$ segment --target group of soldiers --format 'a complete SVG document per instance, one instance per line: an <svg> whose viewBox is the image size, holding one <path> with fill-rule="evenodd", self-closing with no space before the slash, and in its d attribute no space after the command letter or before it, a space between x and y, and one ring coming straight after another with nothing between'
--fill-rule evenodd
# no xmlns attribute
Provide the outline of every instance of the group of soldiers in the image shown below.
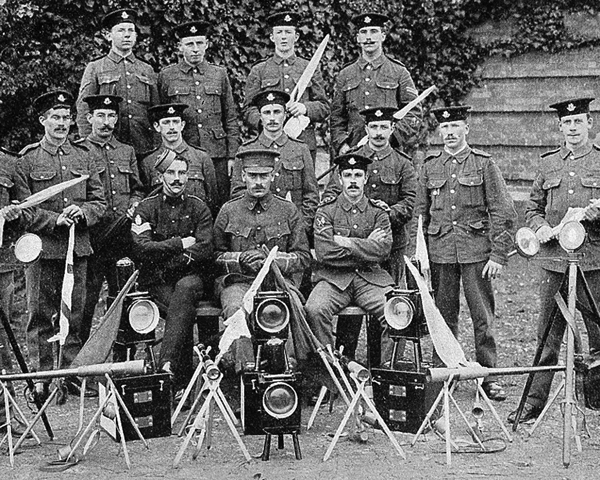
<svg viewBox="0 0 600 480"><path fill-rule="evenodd" d="M399 122L393 115L419 94L406 67L383 52L388 17L373 12L353 18L361 56L338 73L332 103L328 100L318 68L300 98L290 97L309 62L294 53L302 18L295 11L271 15L267 25L275 53L252 67L246 82L243 120L254 136L240 146L238 115L226 69L205 61L211 26L195 20L175 27L181 60L158 73L132 53L138 36L136 11L122 8L107 15L101 23L111 47L109 54L86 65L77 99L64 89L45 93L32 104L45 133L41 141L25 147L17 157L0 154L1 215L7 220L0 277L3 311L10 317L14 266L10 244L22 231L34 232L42 238L42 257L26 269L28 309L27 341L30 362L35 369L52 370L56 364L50 337L54 335L71 226L75 233L70 333L63 348L62 367L68 366L90 335L93 315L104 280L110 297L117 294L116 260L130 255L140 268L139 285L161 304L166 321L158 368L174 375L176 388L182 388L191 373L193 330L197 301L209 297L220 301L225 320L241 307L243 299L273 246L278 248L274 262L291 286L300 287L310 271L313 289L303 290L308 323L320 343L335 345L334 316L349 303L363 307L381 326L381 360L388 360L391 347L384 315L385 293L404 282L404 255L410 251L408 225L413 215L421 215L428 244L436 303L455 336L458 332L460 278L473 320L477 361L487 367L496 367L497 349L493 333L495 310L492 282L507 262L516 220L515 209L499 168L487 153L468 146L468 106L434 108L444 150L427 158L418 175L406 148L420 127L423 112L418 104ZM571 205L585 206L595 195L593 160L599 151L582 132L592 126L586 99L556 105L566 144L549 156L553 168L544 170L535 182L527 216L545 247L557 243L546 232ZM320 198L315 172L316 144L315 125L330 120L335 170ZM15 204L47 187L85 175L89 178L37 207L22 209ZM227 358L230 368L239 375L255 358L252 338L238 338ZM540 325L548 319L552 295L559 287L555 272L565 268L554 262L548 270ZM522 418L536 416L548 395L542 385ZM494 401L507 398L498 381L486 379L483 387ZM287 119L300 119L306 127L297 139L285 133ZM68 136L75 105L80 140L71 141ZM553 342L544 360L555 363L560 342ZM312 357L290 349L292 364ZM48 395L48 383L39 382L35 390L42 399ZM2 350L2 368L11 368L10 351ZM598 208L587 210L586 222L596 222Z"/></svg>

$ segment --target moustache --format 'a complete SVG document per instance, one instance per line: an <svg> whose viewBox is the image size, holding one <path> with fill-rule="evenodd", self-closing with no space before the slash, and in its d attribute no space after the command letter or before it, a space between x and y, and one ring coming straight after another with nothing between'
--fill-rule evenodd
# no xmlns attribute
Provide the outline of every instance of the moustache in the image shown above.
<svg viewBox="0 0 600 480"><path fill-rule="evenodd" d="M172 186L183 186L183 183L180 181L174 181L169 184Z"/></svg>

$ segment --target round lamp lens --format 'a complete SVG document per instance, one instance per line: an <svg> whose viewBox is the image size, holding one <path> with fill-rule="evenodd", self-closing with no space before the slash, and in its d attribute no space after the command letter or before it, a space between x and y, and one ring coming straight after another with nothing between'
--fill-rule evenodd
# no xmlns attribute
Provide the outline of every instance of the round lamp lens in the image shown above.
<svg viewBox="0 0 600 480"><path fill-rule="evenodd" d="M534 231L527 227L523 227L518 229L515 235L515 244L516 248L520 255L524 257L529 258L535 256L539 252L540 248L540 243Z"/></svg>
<svg viewBox="0 0 600 480"><path fill-rule="evenodd" d="M156 328L159 318L158 308L154 302L146 299L142 299L134 302L131 306L129 312L129 322L132 329L136 332L142 334L150 333Z"/></svg>
<svg viewBox="0 0 600 480"><path fill-rule="evenodd" d="M580 248L584 243L586 234L585 229L581 223L576 221L570 221L565 223L560 232L558 238L559 243L564 250L569 251L574 251Z"/></svg>
<svg viewBox="0 0 600 480"><path fill-rule="evenodd" d="M403 330L409 326L414 316L414 309L412 303L405 297L399 296L390 298L387 302L384 309L384 314L386 321L391 328L397 330Z"/></svg>
<svg viewBox="0 0 600 480"><path fill-rule="evenodd" d="M284 329L289 324L289 309L285 303L278 299L269 299L264 301L258 306L256 316L258 326L266 332L272 334L277 333Z"/></svg>
<svg viewBox="0 0 600 480"><path fill-rule="evenodd" d="M289 417L296 411L298 404L298 396L294 388L288 384L283 382L278 382L269 386L265 391L263 398L263 407L266 413L274 418L281 419Z"/></svg>

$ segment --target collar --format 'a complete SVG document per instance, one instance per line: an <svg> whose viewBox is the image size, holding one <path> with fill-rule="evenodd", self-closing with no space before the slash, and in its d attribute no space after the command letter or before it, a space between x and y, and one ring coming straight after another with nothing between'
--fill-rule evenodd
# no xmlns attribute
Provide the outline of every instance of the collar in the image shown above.
<svg viewBox="0 0 600 480"><path fill-rule="evenodd" d="M265 212L268 209L272 202L273 196L271 192L267 192L265 196L259 199L250 196L247 190L244 195L244 201L247 208L251 211L255 209L259 204Z"/></svg>
<svg viewBox="0 0 600 480"><path fill-rule="evenodd" d="M180 195L175 197L171 196L169 196L163 193L163 202L169 205L178 205L183 203L186 198L185 189L184 192Z"/></svg>
<svg viewBox="0 0 600 480"><path fill-rule="evenodd" d="M167 150L171 150L176 152L177 154L181 154L187 150L188 150L189 146L184 140L177 147L173 149L162 144L158 152L158 156L162 153Z"/></svg>
<svg viewBox="0 0 600 480"><path fill-rule="evenodd" d="M114 149L117 147L116 142L114 135L111 135L108 140L105 140L98 137L91 133L87 138L90 142L102 147L106 145L108 145Z"/></svg>
<svg viewBox="0 0 600 480"><path fill-rule="evenodd" d="M59 150L60 150L66 154L69 154L71 151L71 146L69 141L67 139L61 146L57 146L48 141L45 135L40 142L40 146L45 150L52 155L57 155Z"/></svg>
<svg viewBox="0 0 600 480"><path fill-rule="evenodd" d="M107 55L109 59L118 64L119 63L124 60L129 62L134 63L136 62L136 58L133 53L130 54L124 57L118 53L111 49L108 55Z"/></svg>
<svg viewBox="0 0 600 480"><path fill-rule="evenodd" d="M382 160L386 158L392 154L392 147L388 144L384 149L376 151L371 148L368 143L364 147L364 154L369 158L374 158L376 157L378 161Z"/></svg>
<svg viewBox="0 0 600 480"><path fill-rule="evenodd" d="M264 147L271 148L273 144L277 144L279 148L288 143L289 137L283 132L277 139L273 140L269 138L265 135L263 130L259 136L259 141Z"/></svg>
<svg viewBox="0 0 600 480"><path fill-rule="evenodd" d="M207 64L205 58L199 65L193 66L188 63L183 59L181 59L178 65L180 70L185 73L189 73L192 69L197 69L200 74L204 74L206 70L207 66Z"/></svg>
<svg viewBox="0 0 600 480"><path fill-rule="evenodd" d="M358 64L361 69L365 69L367 65L372 65L373 68L379 68L384 62L385 55L382 53L381 55L374 60L370 62L365 59L361 56L360 56L358 60Z"/></svg>
<svg viewBox="0 0 600 480"><path fill-rule="evenodd" d="M352 203L346 196L342 191L338 198L341 206L345 211L349 211L355 207L356 207L362 212L364 212L367 206L368 202L366 195L365 195L356 203Z"/></svg>
<svg viewBox="0 0 600 480"><path fill-rule="evenodd" d="M442 155L442 160L444 164L450 159L456 159L458 163L463 163L470 154L472 150L470 146L467 143L460 151L454 154L449 153L444 147Z"/></svg>
<svg viewBox="0 0 600 480"><path fill-rule="evenodd" d="M573 150L568 149L564 143L561 148L560 153L561 159L565 159L572 154L575 159L580 158L587 155L591 152L592 148L592 144L588 142L585 144L578 147Z"/></svg>
<svg viewBox="0 0 600 480"><path fill-rule="evenodd" d="M295 53L293 53L290 57L284 58L275 53L273 56L273 59L278 65L287 60L288 64L292 65L296 62L297 57Z"/></svg>

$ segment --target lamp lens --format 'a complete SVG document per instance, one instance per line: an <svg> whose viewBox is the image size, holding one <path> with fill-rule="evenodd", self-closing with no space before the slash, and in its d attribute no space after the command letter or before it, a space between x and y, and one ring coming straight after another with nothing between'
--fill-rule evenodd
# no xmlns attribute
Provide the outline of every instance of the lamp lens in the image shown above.
<svg viewBox="0 0 600 480"><path fill-rule="evenodd" d="M289 324L289 309L285 303L278 299L267 299L258 306L256 316L258 326L266 332L272 334L277 333L284 329Z"/></svg>
<svg viewBox="0 0 600 480"><path fill-rule="evenodd" d="M289 384L282 382L278 382L269 386L265 391L263 397L263 407L266 413L271 416L278 419L286 418L292 415L298 406L298 396L294 388Z"/></svg>

